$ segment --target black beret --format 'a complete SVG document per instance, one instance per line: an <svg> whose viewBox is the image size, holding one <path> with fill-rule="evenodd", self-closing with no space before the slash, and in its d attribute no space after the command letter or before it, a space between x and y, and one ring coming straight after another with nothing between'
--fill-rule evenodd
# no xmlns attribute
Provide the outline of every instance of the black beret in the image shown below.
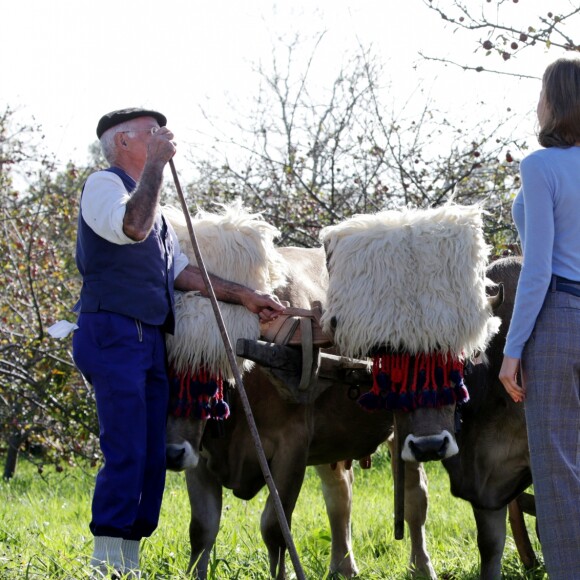
<svg viewBox="0 0 580 580"><path fill-rule="evenodd" d="M99 120L96 131L98 139L100 139L103 133L109 129L126 121L137 118L149 116L155 118L158 122L160 126L166 126L167 120L164 115L156 111L139 108L127 108L125 109L117 110L106 114Z"/></svg>

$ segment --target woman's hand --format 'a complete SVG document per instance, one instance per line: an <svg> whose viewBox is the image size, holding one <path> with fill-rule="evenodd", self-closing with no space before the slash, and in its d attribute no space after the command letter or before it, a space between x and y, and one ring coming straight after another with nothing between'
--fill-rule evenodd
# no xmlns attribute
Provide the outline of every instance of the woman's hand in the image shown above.
<svg viewBox="0 0 580 580"><path fill-rule="evenodd" d="M520 359L504 356L499 375L499 378L507 392L514 402L523 402L525 399L525 388L517 383L517 375L520 368Z"/></svg>

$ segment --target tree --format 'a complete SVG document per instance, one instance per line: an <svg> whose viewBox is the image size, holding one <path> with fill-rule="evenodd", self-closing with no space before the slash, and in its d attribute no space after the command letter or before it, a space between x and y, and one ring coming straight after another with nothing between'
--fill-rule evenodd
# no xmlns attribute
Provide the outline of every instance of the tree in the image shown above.
<svg viewBox="0 0 580 580"><path fill-rule="evenodd" d="M489 239L498 246L514 242L515 237L509 214L510 200L517 186L517 169L513 155L525 147L524 143L501 135L501 122L482 122L470 127L464 120L454 124L425 98L421 108L408 105L388 115L384 88L379 84L383 74L381 63L370 51L362 48L346 62L326 93L317 88L311 74L321 36L315 44L307 68L298 70L294 58L300 42L296 39L287 46L287 60L281 64L275 55L270 68L258 67L262 82L254 110L247 118L240 114L238 124L223 134L240 137L216 139L216 148L225 152L224 158L196 162L200 178L189 186L189 195L202 206L207 198L225 201L238 196L282 231L281 244L317 246L319 229L357 214L404 206L424 207L442 204L452 198L461 203L486 203L491 215L487 225Z"/></svg>
<svg viewBox="0 0 580 580"><path fill-rule="evenodd" d="M507 70L502 64L523 53L542 46L557 49L563 52L580 52L580 38L576 37L580 18L580 8L577 3L566 0L553 0L545 5L545 12L531 18L523 8L524 2L518 6L518 0L482 0L478 3L455 0L423 0L424 4L431 10L435 11L444 21L452 26L454 31L463 30L477 35L477 43L473 58L477 63L460 63L424 54L425 58L447 62L468 70L520 76L525 76L520 72ZM482 63L481 54L494 60L494 69L486 68Z"/></svg>
<svg viewBox="0 0 580 580"><path fill-rule="evenodd" d="M68 317L78 291L78 280L74 271L74 240L77 192L87 173L71 165L62 173L55 175L52 161L31 144L24 147L24 139L33 138L38 129L33 127L20 127L14 130L10 110L0 120L0 141L3 163L0 175L0 258L3 281L3 292L0 303L0 430L8 449L3 477L11 477L15 471L18 452L24 447L42 449L44 460L70 460L75 452L93 456L92 434L96 433L96 419L88 389L73 364L69 350L70 341L58 342L48 336L46 330L56 320ZM21 188L15 186L15 175L25 176L32 184Z"/></svg>
<svg viewBox="0 0 580 580"><path fill-rule="evenodd" d="M519 184L517 160L528 146L504 131L505 118L474 123L468 118L456 120L436 107L419 87L414 101L395 105L390 102L382 64L372 51L363 47L346 59L329 83L321 85L317 49L325 35L320 35L312 45L307 66L298 65L297 53L304 48L299 38L288 43L284 61L275 50L271 62L256 67L261 83L250 113L240 112L235 123L224 130L215 122L216 154L191 161L197 175L186 187L191 204L211 210L210 204L242 197L245 205L282 230L281 245L318 246L320 229L360 213L370 213L386 208L437 206L452 199L462 204L482 203L487 211L485 226L487 239L499 253L514 244L516 236L510 215L511 203ZM78 193L87 174L99 164L97 158L85 168L71 165L57 173L52 160L30 144L39 134L39 128L16 126L9 110L0 116L0 255L4 290L0 302L0 433L9 450L4 476L13 475L18 449L35 446L42 448L43 456L58 463L80 453L95 460L97 423L91 392L72 363L69 342L47 338L46 328L61 317L71 319L70 309L77 297L79 281L73 259ZM477 44L487 57L502 56L507 42L512 55L550 41L551 46L569 50L576 46L570 37L557 44L580 9L571 9L534 30L490 19L484 11L481 20L471 16L467 7L454 0L425 3L455 27L487 35ZM516 49L509 34L519 34L524 30L535 38ZM500 12L507 7L508 0L485 2ZM163 198L171 202L170 191Z"/></svg>

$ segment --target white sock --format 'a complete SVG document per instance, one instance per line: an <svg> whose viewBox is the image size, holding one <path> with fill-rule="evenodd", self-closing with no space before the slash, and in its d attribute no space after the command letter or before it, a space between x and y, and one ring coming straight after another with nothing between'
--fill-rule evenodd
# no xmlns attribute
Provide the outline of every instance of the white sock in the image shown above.
<svg viewBox="0 0 580 580"><path fill-rule="evenodd" d="M91 566L103 569L110 567L116 570L121 570L123 563L121 548L122 539L120 538L105 536L94 536L94 549L91 561Z"/></svg>
<svg viewBox="0 0 580 580"><path fill-rule="evenodd" d="M128 571L130 570L135 572L139 570L139 550L140 542L136 540L129 540L123 539L121 545L121 552L124 565L124 570Z"/></svg>

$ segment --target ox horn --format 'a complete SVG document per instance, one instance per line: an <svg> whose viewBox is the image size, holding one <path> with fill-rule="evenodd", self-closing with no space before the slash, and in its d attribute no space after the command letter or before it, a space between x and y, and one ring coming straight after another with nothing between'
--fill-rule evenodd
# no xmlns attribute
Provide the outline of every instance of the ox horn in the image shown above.
<svg viewBox="0 0 580 580"><path fill-rule="evenodd" d="M501 306L504 301L504 286L502 282L497 285L497 292L495 295L491 295L487 297L488 303L494 313L496 313L498 308Z"/></svg>

